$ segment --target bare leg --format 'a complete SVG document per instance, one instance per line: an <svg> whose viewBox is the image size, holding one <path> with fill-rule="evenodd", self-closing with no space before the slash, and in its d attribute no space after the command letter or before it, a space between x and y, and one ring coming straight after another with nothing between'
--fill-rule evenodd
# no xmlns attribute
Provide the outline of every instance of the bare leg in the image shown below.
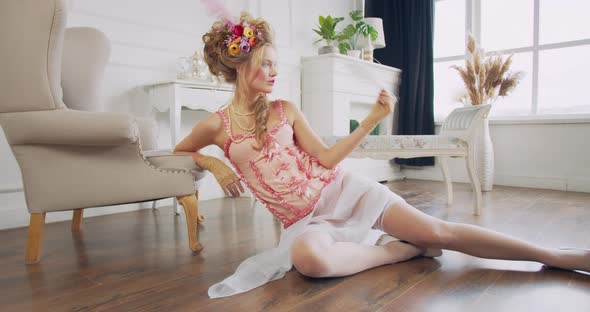
<svg viewBox="0 0 590 312"><path fill-rule="evenodd" d="M562 250L546 248L503 234L480 227L471 225L448 222L440 220L423 213L406 203L400 203L388 207L384 213L383 227L384 231L398 238L405 240L422 247L431 247L454 250L478 257L495 259L516 260L537 261L552 266L567 269L590 271L590 251L580 250Z"/></svg>
<svg viewBox="0 0 590 312"><path fill-rule="evenodd" d="M378 266L400 262L416 257L424 253L425 249L409 244L398 242L392 242L384 246L372 246L346 242L335 242L329 234L318 232L304 233L294 241L292 248L292 258L294 265L299 272L305 275L313 277L332 277L345 276L357 273Z"/></svg>

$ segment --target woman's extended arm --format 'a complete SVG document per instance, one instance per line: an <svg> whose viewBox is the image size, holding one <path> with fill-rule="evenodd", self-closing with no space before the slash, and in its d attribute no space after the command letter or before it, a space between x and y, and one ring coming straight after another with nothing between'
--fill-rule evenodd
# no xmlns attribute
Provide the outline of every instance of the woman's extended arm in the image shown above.
<svg viewBox="0 0 590 312"><path fill-rule="evenodd" d="M393 99L386 91L382 90L370 113L352 133L332 146L328 148L311 128L302 112L291 104L287 106L287 112L292 115L294 120L293 124L296 140L303 149L305 151L313 157L317 158L320 163L327 168L333 168L350 154L374 128L380 121L393 111Z"/></svg>
<svg viewBox="0 0 590 312"><path fill-rule="evenodd" d="M220 160L211 156L204 155L198 152L203 147L213 144L221 126L219 121L214 114L213 114L197 124L192 130L190 134L181 141L174 149L174 154L186 155L190 155L198 166L211 172L214 176L226 195L239 196L240 192L245 192L238 177L232 169L231 169Z"/></svg>

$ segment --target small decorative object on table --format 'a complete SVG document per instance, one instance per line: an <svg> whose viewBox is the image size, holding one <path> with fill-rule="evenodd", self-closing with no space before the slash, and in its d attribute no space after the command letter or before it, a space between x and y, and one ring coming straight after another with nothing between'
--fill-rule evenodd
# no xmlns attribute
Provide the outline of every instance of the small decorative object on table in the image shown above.
<svg viewBox="0 0 590 312"><path fill-rule="evenodd" d="M192 62L190 58L188 57L179 57L177 63L177 79L189 79L190 76L192 72Z"/></svg>
<svg viewBox="0 0 590 312"><path fill-rule="evenodd" d="M192 80L207 81L214 82L213 78L210 74L208 70L207 65L204 61L199 51L195 51L193 55L189 57L180 57L178 60L177 75L177 79L184 80Z"/></svg>
<svg viewBox="0 0 590 312"><path fill-rule="evenodd" d="M511 91L515 88L522 76L523 72L509 72L508 70L511 64L512 54L504 59L502 54L486 56L484 50L478 47L474 37L470 34L468 37L468 56L464 68L455 65L450 66L458 71L464 83L467 90L461 101L465 106L476 105L492 104L500 97L506 96ZM475 140L475 159L479 177L481 181L481 186L483 191L491 191L493 187L494 173L494 161L493 146L489 131L489 121L486 114L482 127L478 133Z"/></svg>

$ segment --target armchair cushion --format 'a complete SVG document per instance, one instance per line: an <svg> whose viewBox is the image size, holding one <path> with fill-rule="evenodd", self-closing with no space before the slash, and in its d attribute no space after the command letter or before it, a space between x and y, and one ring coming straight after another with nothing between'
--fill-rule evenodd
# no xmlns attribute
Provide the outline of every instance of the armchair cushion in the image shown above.
<svg viewBox="0 0 590 312"><path fill-rule="evenodd" d="M85 112L65 109L63 110L53 110L29 112L8 113L0 115L0 120L9 144L13 145L36 144L70 145L93 146L109 146L136 143L138 138L138 129L134 119L130 114L116 113Z"/></svg>

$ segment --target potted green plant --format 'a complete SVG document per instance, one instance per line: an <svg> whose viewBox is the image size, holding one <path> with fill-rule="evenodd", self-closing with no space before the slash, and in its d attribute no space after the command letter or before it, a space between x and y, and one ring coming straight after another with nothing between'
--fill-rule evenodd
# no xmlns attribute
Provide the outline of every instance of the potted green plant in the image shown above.
<svg viewBox="0 0 590 312"><path fill-rule="evenodd" d="M372 26L362 21L363 17L363 11L359 10L352 10L349 14L353 22L345 27L337 36L339 43L338 47L341 54L347 54L352 56L359 57L362 46L362 38L368 38L372 41L376 40L378 36L378 31Z"/></svg>
<svg viewBox="0 0 590 312"><path fill-rule="evenodd" d="M314 44L323 40L326 42L326 46L323 46L318 49L318 54L333 53L338 53L338 47L333 46L333 42L337 40L336 25L344 19L343 17L331 17L329 14L327 17L319 16L318 20L319 24L317 29L313 29L314 32L318 34L321 38L315 41L314 40Z"/></svg>

